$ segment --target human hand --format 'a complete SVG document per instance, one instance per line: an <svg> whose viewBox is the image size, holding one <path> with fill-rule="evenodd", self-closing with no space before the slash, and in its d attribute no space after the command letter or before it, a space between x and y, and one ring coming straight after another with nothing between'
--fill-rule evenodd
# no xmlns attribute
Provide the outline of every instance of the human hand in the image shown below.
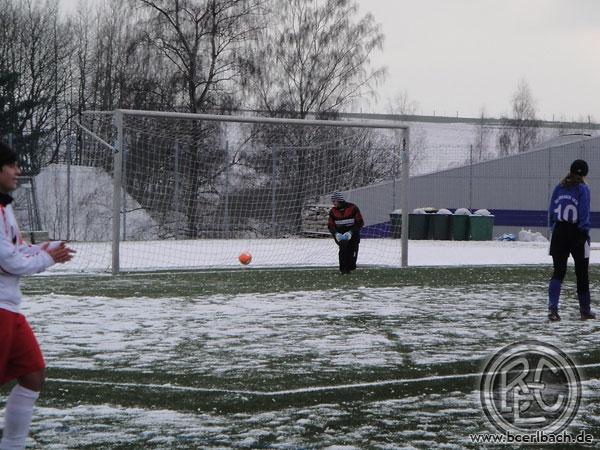
<svg viewBox="0 0 600 450"><path fill-rule="evenodd" d="M343 236L341 233L335 233L335 239L337 242L341 242L339 241L343 240Z"/></svg>
<svg viewBox="0 0 600 450"><path fill-rule="evenodd" d="M59 241L54 241L42 244L41 249L50 255L55 263L64 263L70 261L76 251L66 246L65 242Z"/></svg>

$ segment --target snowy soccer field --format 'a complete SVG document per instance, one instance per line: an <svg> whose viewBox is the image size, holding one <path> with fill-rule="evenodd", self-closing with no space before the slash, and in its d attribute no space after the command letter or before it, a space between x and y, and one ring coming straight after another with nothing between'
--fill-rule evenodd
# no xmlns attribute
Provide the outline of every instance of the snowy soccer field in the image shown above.
<svg viewBox="0 0 600 450"><path fill-rule="evenodd" d="M189 269L239 268L238 255L243 251L250 251L253 256L251 268L312 267L336 267L338 263L337 248L332 239L299 239L181 240L151 241L125 241L120 244L120 263L122 271ZM409 266L451 266L551 264L547 242L458 241L410 240L409 245ZM88 272L110 272L111 258L111 243L70 243L78 251L75 259L67 264L53 266L49 272L75 273ZM400 239L362 239L360 246L358 264L362 266L383 267L400 267L401 243ZM590 258L590 264L600 263L600 251L593 251ZM592 250L600 250L600 246L592 242Z"/></svg>
<svg viewBox="0 0 600 450"><path fill-rule="evenodd" d="M468 434L490 431L478 401L477 376L486 357L503 345L529 337L558 345L585 368L583 406L571 428L576 432L583 429L600 438L600 349L600 322L579 322L571 269L564 292L563 322L551 324L545 322L548 266L513 267L439 267L406 269L364 269L345 277L330 269L276 270L134 274L119 276L50 276L26 279L24 309L43 347L49 368L47 385L35 412L29 448L54 449L348 448L479 448L469 440ZM597 293L600 267L591 268L593 304L600 303ZM8 392L5 386L0 392L0 409Z"/></svg>

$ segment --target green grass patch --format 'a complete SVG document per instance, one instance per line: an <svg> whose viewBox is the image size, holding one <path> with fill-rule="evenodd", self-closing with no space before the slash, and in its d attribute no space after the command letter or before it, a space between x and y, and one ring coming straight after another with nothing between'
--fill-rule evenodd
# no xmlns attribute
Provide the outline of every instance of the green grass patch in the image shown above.
<svg viewBox="0 0 600 450"><path fill-rule="evenodd" d="M23 280L23 292L30 295L51 293L79 296L97 295L116 298L135 297L193 297L207 295L261 293L367 288L414 286L446 287L451 288L471 285L515 283L519 284L546 283L551 274L551 267L545 266L498 267L418 267L403 269L381 268L361 268L349 275L342 275L334 268L273 270L269 269L245 269L226 271L131 273L114 276L104 275L50 276L28 277ZM591 279L600 274L600 267L591 267ZM570 272L566 279L575 278Z"/></svg>

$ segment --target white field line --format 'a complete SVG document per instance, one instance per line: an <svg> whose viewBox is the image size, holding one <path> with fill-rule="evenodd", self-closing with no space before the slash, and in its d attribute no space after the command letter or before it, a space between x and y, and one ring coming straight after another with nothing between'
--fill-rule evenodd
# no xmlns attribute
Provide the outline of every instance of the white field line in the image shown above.
<svg viewBox="0 0 600 450"><path fill-rule="evenodd" d="M78 380L58 378L48 378L47 381L69 384L96 385L122 387L141 388L189 392L194 392L217 393L247 395L264 396L278 396L307 393L332 391L394 385L410 384L433 381L464 379L480 377L482 373L468 373L463 374L432 376L417 378L399 379L371 382L325 386L319 386L286 390L274 391L263 391L241 390L217 389L183 386L168 384L117 383L113 382L86 380ZM582 365L574 366L578 369L593 368L600 368L600 363Z"/></svg>
<svg viewBox="0 0 600 450"><path fill-rule="evenodd" d="M431 381L468 378L479 376L479 372L467 374L440 376L434 376L410 379L398 379L373 382L327 386L319 386L277 391L261 391L220 389L202 388L164 384L119 383L99 381L81 380L54 378L46 378L47 381L69 384L103 385L107 386L160 389L177 391L194 392L204 392L247 395L264 396L281 396L285 395L318 392L322 392L380 386L408 384Z"/></svg>

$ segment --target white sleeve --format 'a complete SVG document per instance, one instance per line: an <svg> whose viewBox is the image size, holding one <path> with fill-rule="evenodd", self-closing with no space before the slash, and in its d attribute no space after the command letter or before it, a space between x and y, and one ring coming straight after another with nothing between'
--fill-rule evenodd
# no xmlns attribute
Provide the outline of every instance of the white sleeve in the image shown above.
<svg viewBox="0 0 600 450"><path fill-rule="evenodd" d="M23 255L30 256L36 255L38 254L42 251L40 245L30 244L20 244L17 246L19 253L20 251Z"/></svg>
<svg viewBox="0 0 600 450"><path fill-rule="evenodd" d="M36 254L29 254L23 251L24 249L14 245L6 234L5 230L0 225L0 271L12 275L20 276L42 272L55 263L50 255L44 251L42 251L38 248Z"/></svg>

